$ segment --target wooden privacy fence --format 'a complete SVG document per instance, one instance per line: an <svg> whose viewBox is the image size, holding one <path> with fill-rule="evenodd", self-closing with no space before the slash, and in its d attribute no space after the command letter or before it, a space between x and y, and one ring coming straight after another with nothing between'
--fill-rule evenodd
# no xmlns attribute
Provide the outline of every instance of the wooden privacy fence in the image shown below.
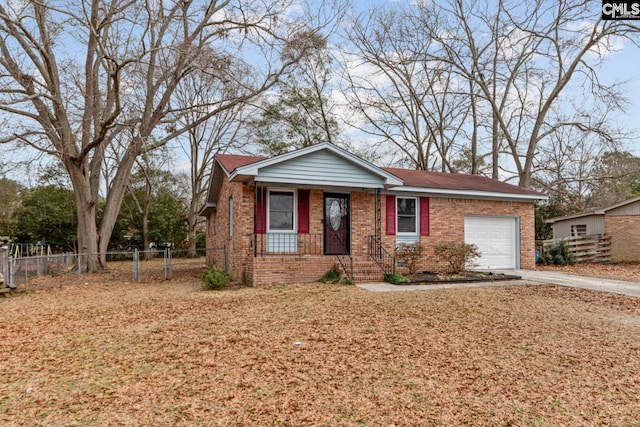
<svg viewBox="0 0 640 427"><path fill-rule="evenodd" d="M550 239L543 242L543 251L546 251L548 248L561 242L566 244L569 251L573 252L576 257L577 262L599 262L608 261L610 257L610 236L603 234L595 234L593 235Z"/></svg>

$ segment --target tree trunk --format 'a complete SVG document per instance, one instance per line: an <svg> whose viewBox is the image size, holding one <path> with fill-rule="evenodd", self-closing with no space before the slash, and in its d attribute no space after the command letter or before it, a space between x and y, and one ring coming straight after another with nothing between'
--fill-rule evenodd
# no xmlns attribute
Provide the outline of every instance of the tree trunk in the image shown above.
<svg viewBox="0 0 640 427"><path fill-rule="evenodd" d="M198 257L197 248L197 239L196 235L195 226L193 228L190 223L189 225L188 244L188 252L187 256L190 258L196 258Z"/></svg>
<svg viewBox="0 0 640 427"><path fill-rule="evenodd" d="M134 162L139 153L139 147L141 146L140 139L132 144L126 153L120 161L116 175L111 183L111 187L106 201L99 228L98 244L99 262L102 268L106 268L106 256L110 239L112 234L113 228L117 219L130 177Z"/></svg>
<svg viewBox="0 0 640 427"><path fill-rule="evenodd" d="M497 114L494 109L492 116L492 179L499 179L499 133L498 118Z"/></svg>
<svg viewBox="0 0 640 427"><path fill-rule="evenodd" d="M187 255L190 258L197 258L198 254L197 247L197 241L196 226L198 223L198 207L197 205L198 201L196 197L192 195L191 203L189 207L189 215L187 218L187 222L189 225L189 230L187 236L187 240L189 244Z"/></svg>
<svg viewBox="0 0 640 427"><path fill-rule="evenodd" d="M188 219L188 252L187 256L190 258L195 258L198 256L197 251L197 236L196 229L198 213L197 212L197 206L194 206L196 201L192 199Z"/></svg>
<svg viewBox="0 0 640 427"><path fill-rule="evenodd" d="M88 175L84 173L83 168L72 162L67 162L67 168L73 186L78 220L78 228L77 232L78 242L78 254L82 256L78 263L78 268L86 272L93 272L97 270L99 265L98 258L98 231L95 219L96 217L96 202L92 199Z"/></svg>
<svg viewBox="0 0 640 427"><path fill-rule="evenodd" d="M144 254L143 259L150 260L152 256L150 249L150 239L149 235L148 216L148 207L145 207L145 213L143 216L142 225L143 247Z"/></svg>
<svg viewBox="0 0 640 427"><path fill-rule="evenodd" d="M151 260L150 244L149 225L149 213L150 209L152 188L151 183L148 176L147 171L145 171L145 194L144 205L141 217L142 221L142 234L143 242L144 260Z"/></svg>
<svg viewBox="0 0 640 427"><path fill-rule="evenodd" d="M473 80L469 78L470 96L470 103L472 115L472 124L471 147L471 154L470 158L471 162L471 169L470 173L474 175L478 173L477 145L478 135L478 120L477 113L476 98L473 85Z"/></svg>

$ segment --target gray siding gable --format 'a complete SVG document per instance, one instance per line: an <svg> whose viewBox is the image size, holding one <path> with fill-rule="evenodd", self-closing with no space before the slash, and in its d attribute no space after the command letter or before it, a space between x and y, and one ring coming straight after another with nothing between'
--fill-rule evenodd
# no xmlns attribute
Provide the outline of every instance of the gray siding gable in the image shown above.
<svg viewBox="0 0 640 427"><path fill-rule="evenodd" d="M346 159L327 150L321 150L260 168L254 181L276 183L347 187L378 188L383 188L385 184L385 179Z"/></svg>
<svg viewBox="0 0 640 427"><path fill-rule="evenodd" d="M615 216L627 216L640 215L640 200L635 200L637 201L631 203L625 204L615 208L610 208L610 210L607 210L606 215Z"/></svg>
<svg viewBox="0 0 640 427"><path fill-rule="evenodd" d="M563 238L571 236L571 225L586 225L586 235L602 234L605 232L604 227L604 216L602 215L592 214L594 215L589 215L558 221L552 224L553 234L553 238Z"/></svg>

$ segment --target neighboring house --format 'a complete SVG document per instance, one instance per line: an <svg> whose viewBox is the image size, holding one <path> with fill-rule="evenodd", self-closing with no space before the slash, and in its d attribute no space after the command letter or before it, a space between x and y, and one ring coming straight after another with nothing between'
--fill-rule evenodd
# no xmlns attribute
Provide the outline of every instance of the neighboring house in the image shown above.
<svg viewBox="0 0 640 427"><path fill-rule="evenodd" d="M378 167L332 144L322 143L271 158L222 154L215 155L207 201L200 214L207 217L207 247L225 249L208 251L209 261L227 270L234 279L254 285L315 281L336 265L349 272L357 281L382 279L383 270L392 271L394 267L393 256L398 243L419 243L426 249L419 270L437 270L443 266L434 259L433 247L440 242L449 241L473 243L479 246L481 253L477 268L490 269L535 268L534 201L547 198L540 193L480 176Z"/></svg>
<svg viewBox="0 0 640 427"><path fill-rule="evenodd" d="M614 262L631 261L640 261L640 196L601 209L560 217L548 219L546 222L552 226L554 240L592 236L609 236L609 259Z"/></svg>

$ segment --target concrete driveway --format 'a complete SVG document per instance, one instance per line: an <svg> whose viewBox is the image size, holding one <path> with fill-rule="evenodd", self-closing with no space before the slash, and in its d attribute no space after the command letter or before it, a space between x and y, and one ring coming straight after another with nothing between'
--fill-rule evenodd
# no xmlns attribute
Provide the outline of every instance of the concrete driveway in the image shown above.
<svg viewBox="0 0 640 427"><path fill-rule="evenodd" d="M580 276L558 272L531 270L497 270L493 272L520 276L522 280L511 280L491 282L458 283L452 284L428 285L393 285L389 283L367 283L357 284L358 287L372 291L379 292L427 290L497 286L511 286L541 284L548 284L571 287L586 289L595 291L615 293L629 296L640 297L640 283L628 282L616 280Z"/></svg>
<svg viewBox="0 0 640 427"><path fill-rule="evenodd" d="M524 280L541 284L551 284L585 289L604 292L614 293L636 297L640 297L640 283L629 282L617 280L582 276L559 272L532 270L505 270L503 271L496 271L496 273L509 273L518 275Z"/></svg>

